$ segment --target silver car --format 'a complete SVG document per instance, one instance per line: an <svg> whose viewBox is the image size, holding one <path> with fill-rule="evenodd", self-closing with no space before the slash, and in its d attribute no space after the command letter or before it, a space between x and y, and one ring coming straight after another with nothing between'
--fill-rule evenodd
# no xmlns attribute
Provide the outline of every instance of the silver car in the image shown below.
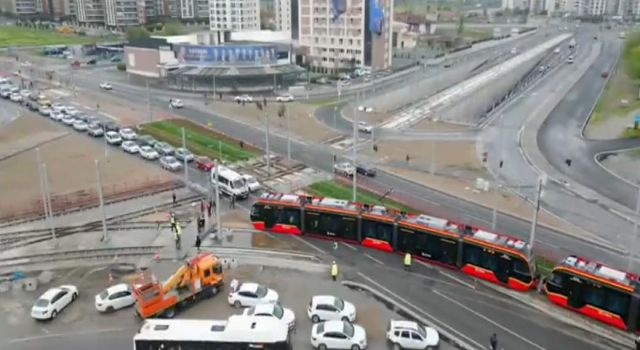
<svg viewBox="0 0 640 350"><path fill-rule="evenodd" d="M156 142L153 147L161 155L166 156L173 155L173 154L175 150L172 146L164 142Z"/></svg>
<svg viewBox="0 0 640 350"><path fill-rule="evenodd" d="M180 147L175 149L175 158L181 161L187 160L185 161L190 162L194 160L194 156L188 149Z"/></svg>
<svg viewBox="0 0 640 350"><path fill-rule="evenodd" d="M160 163L162 167L163 168L172 171L176 171L180 170L182 166L181 164L175 157L171 156L165 156L160 158Z"/></svg>

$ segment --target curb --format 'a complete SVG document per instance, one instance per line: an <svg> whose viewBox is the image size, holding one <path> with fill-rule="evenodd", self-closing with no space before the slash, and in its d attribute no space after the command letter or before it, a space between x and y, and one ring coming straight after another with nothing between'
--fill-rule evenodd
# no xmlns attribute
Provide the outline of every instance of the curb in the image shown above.
<svg viewBox="0 0 640 350"><path fill-rule="evenodd" d="M440 338L446 342L461 350L476 350L477 348L463 341L441 327L410 310L409 308L401 304L395 300L365 284L360 283L348 280L344 280L340 283L348 288L357 289L368 293L388 306L389 306L395 311L424 325L429 325L436 329L440 335Z"/></svg>

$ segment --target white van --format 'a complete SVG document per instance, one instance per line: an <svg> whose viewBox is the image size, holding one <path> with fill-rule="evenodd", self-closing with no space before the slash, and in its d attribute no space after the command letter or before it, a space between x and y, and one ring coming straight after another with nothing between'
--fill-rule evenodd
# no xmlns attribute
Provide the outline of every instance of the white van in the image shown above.
<svg viewBox="0 0 640 350"><path fill-rule="evenodd" d="M249 190L243 176L232 170L223 166L219 166L218 173L218 177L217 181L219 188L222 193L230 196L234 194L237 199L246 199L249 195ZM215 174L216 167L211 168L211 179L213 186L216 183Z"/></svg>

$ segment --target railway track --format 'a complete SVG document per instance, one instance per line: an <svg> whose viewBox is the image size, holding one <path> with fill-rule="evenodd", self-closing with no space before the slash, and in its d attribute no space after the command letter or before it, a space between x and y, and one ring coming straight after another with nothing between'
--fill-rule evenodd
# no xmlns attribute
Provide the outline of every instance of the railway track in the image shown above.
<svg viewBox="0 0 640 350"><path fill-rule="evenodd" d="M173 201L151 207L144 208L139 210L110 217L106 219L107 229L110 231L127 230L144 229L158 229L158 222L152 222L146 221L141 223L127 222L136 218L156 213L160 211L172 208L174 205ZM15 248L22 247L52 239L51 233L50 229L35 229L9 232L0 234L0 251L4 251ZM73 226L57 227L55 233L57 238L82 233L94 232L102 230L102 220L97 220L81 225ZM186 197L176 201L176 205L188 203L202 198L199 194L194 196ZM169 226L160 224L160 229Z"/></svg>

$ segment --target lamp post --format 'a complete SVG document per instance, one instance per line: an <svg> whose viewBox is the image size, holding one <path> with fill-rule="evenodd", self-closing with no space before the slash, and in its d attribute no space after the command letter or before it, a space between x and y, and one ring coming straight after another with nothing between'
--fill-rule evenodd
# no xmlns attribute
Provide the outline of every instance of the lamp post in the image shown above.
<svg viewBox="0 0 640 350"><path fill-rule="evenodd" d="M547 178L546 174L543 174L538 177L537 181L536 192L536 198L535 200L533 217L530 232L530 236L529 241L531 252L533 251L537 223L540 206L540 199L543 186L547 183Z"/></svg>
<svg viewBox="0 0 640 350"><path fill-rule="evenodd" d="M358 128L358 115L354 107L353 114L354 114L353 119L353 150L352 148L353 154L353 162L354 172L352 178L352 195L353 201L356 201L357 185L357 150ZM360 112L364 112L368 113L373 111L372 107L358 106L357 110Z"/></svg>

